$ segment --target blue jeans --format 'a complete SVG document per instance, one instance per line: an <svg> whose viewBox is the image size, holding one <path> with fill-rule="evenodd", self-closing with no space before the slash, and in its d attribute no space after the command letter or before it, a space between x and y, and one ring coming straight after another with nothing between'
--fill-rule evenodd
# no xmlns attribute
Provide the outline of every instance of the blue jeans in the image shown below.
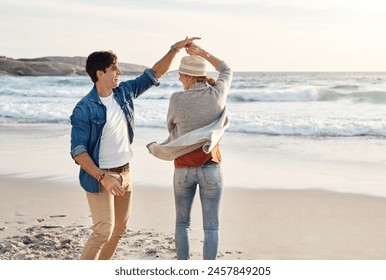
<svg viewBox="0 0 386 280"><path fill-rule="evenodd" d="M202 166L185 168L175 168L174 175L174 187L176 215L175 243L177 255L177 259L182 260L186 260L190 258L190 226L192 205L196 191L197 185L199 185L199 189L203 220L204 235L203 256L204 260L212 260L216 259L218 251L219 235L219 211L223 184L221 166L218 164L210 162Z"/></svg>

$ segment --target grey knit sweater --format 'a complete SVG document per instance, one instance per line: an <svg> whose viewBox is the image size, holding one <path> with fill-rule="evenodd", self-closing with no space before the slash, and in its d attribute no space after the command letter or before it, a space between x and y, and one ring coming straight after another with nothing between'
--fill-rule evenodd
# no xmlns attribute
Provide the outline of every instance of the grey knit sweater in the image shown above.
<svg viewBox="0 0 386 280"><path fill-rule="evenodd" d="M229 120L226 114L225 108L227 95L229 91L233 75L232 71L226 62L222 61L216 70L219 71L219 76L214 87L202 82L194 84L187 90L173 93L170 99L169 108L167 116L167 125L169 133L169 138L161 144L154 142L147 145L150 153L159 158L166 160L173 160L202 146L205 153L209 153L214 146L219 142L225 130L229 125Z"/></svg>
<svg viewBox="0 0 386 280"><path fill-rule="evenodd" d="M220 74L214 87L210 86L205 83L201 82L193 84L188 90L180 92L173 93L170 99L167 121L168 130L170 134L170 140L173 140L189 132L209 124L220 118L224 109L232 78L233 73L229 66L223 61L222 61L217 70Z"/></svg>

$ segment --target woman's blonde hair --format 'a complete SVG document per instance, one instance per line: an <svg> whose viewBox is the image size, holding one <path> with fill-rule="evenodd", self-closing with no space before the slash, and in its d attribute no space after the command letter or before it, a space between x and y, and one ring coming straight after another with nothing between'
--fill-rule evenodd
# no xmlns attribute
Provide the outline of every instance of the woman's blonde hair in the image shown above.
<svg viewBox="0 0 386 280"><path fill-rule="evenodd" d="M216 81L213 78L205 76L200 76L202 77L192 77L196 79L196 82L205 82L211 86L215 86L216 85Z"/></svg>

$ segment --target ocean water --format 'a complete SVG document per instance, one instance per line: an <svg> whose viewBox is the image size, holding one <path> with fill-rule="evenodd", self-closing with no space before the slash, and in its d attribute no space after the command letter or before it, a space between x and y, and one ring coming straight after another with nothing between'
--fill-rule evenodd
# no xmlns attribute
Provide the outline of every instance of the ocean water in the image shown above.
<svg viewBox="0 0 386 280"><path fill-rule="evenodd" d="M229 131L262 135L278 135L332 137L350 137L363 136L386 137L386 73L292 73L236 72L228 99L228 108L231 120ZM17 122L68 123L73 108L78 100L89 91L92 85L88 77L4 77L0 78L0 122L7 123ZM176 73L171 72L161 80L161 85L151 89L136 101L136 126L166 128L165 121L170 94L182 89ZM132 77L121 77L121 80L128 79Z"/></svg>
<svg viewBox="0 0 386 280"><path fill-rule="evenodd" d="M235 72L227 103L230 120L230 126L224 139L224 154L231 149L226 149L226 145L237 152L231 162L224 160L224 169L227 174L231 174L235 164L241 167L237 176L228 176L229 185L262 188L278 187L283 188L305 187L346 192L361 193L386 197L386 190L384 186L386 179L386 94L386 73L371 72L349 72L345 73L313 72L300 73L292 72ZM59 77L9 77L1 76L0 81L0 124L47 124L67 127L72 110L79 99L90 91L92 84L87 76ZM182 90L177 73L171 72L161 79L161 85L151 89L135 101L136 114L135 119L136 127L155 128L166 132L166 117L170 95L174 92ZM144 178L147 174L141 174L137 177ZM127 75L122 80L133 78ZM150 140L160 141L165 140L155 138Z"/></svg>

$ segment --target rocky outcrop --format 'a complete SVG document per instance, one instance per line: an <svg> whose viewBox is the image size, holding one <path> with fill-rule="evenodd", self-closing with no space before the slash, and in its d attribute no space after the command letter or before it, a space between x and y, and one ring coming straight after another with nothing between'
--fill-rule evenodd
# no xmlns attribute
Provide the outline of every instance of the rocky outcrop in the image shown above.
<svg viewBox="0 0 386 280"><path fill-rule="evenodd" d="M14 59L3 56L0 56L0 75L23 76L55 76L78 75L87 75L86 70L85 72L86 57L65 57L61 56L36 58L32 59ZM145 70L146 66L126 63L118 63L123 75L137 74L141 73Z"/></svg>

